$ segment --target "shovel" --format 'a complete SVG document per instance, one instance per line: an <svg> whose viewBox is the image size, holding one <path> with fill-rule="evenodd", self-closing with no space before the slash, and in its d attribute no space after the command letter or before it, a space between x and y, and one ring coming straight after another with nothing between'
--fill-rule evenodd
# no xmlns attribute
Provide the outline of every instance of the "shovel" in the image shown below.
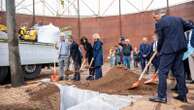
<svg viewBox="0 0 194 110"><path fill-rule="evenodd" d="M52 72L50 78L52 82L55 82L59 80L59 76L56 69L56 61L54 57L54 63L53 61L54 65L54 68L53 66ZM57 45L54 45L54 49L56 46Z"/></svg>
<svg viewBox="0 0 194 110"><path fill-rule="evenodd" d="M90 69L94 60L94 58L92 58L89 65L88 69ZM82 69L84 65L86 60L84 60L80 69L80 71L81 72L83 72L83 70L81 70Z"/></svg>
<svg viewBox="0 0 194 110"><path fill-rule="evenodd" d="M94 58L92 58L90 62L88 70L90 69L94 60ZM89 75L89 77L94 77L91 75Z"/></svg>
<svg viewBox="0 0 194 110"><path fill-rule="evenodd" d="M90 69L94 60L94 58L92 58L89 65L89 69Z"/></svg>
<svg viewBox="0 0 194 110"><path fill-rule="evenodd" d="M154 74L150 77L152 78L144 82L144 84L156 84L157 76L158 70L156 73L152 73Z"/></svg>
<svg viewBox="0 0 194 110"><path fill-rule="evenodd" d="M138 80L132 84L132 86L128 89L133 89L137 88L140 84L141 80L142 80L143 76L147 70L152 61L156 55L157 53L157 51L155 51L151 58L149 60L145 67Z"/></svg>
<svg viewBox="0 0 194 110"><path fill-rule="evenodd" d="M85 71L81 69L84 67L86 60L85 58L82 63L80 68L80 72L81 72Z"/></svg>

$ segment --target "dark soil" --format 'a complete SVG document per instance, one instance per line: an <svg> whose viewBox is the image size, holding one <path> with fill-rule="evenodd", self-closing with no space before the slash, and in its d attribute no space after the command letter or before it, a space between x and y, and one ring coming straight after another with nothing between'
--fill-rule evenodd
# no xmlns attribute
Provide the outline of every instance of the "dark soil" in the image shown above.
<svg viewBox="0 0 194 110"><path fill-rule="evenodd" d="M138 79L139 75L130 71L130 72L123 69L124 68L120 68L114 67L116 68L113 68L102 78L98 80L92 81L88 81L83 83L77 82L73 83L78 87L84 89L92 90L101 92L111 94L128 95L152 95L156 93L156 85L146 85L142 84L143 82L141 84L138 88L131 90L128 89L132 86L132 84ZM145 79L142 80L145 81Z"/></svg>

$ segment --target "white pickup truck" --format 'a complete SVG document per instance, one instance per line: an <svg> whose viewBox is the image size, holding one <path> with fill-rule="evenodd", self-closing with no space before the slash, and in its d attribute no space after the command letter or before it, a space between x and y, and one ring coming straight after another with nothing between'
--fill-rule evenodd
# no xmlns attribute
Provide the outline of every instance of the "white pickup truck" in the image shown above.
<svg viewBox="0 0 194 110"><path fill-rule="evenodd" d="M43 67L52 65L54 63L54 59L57 59L57 51L54 47L53 44L43 43L38 43L24 42L20 42L19 44L19 48L21 61L22 67L25 75L25 79L31 79L35 78L40 74L41 70ZM4 82L10 71L9 70L9 60L8 47L8 43L4 40L0 40L0 83Z"/></svg>

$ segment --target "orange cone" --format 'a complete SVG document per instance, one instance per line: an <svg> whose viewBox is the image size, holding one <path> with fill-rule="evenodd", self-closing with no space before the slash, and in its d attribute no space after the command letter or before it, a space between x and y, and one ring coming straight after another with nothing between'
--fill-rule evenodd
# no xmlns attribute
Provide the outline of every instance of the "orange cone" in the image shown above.
<svg viewBox="0 0 194 110"><path fill-rule="evenodd" d="M55 66L52 71L51 77L51 81L54 82L58 81L59 79L59 74L58 76Z"/></svg>

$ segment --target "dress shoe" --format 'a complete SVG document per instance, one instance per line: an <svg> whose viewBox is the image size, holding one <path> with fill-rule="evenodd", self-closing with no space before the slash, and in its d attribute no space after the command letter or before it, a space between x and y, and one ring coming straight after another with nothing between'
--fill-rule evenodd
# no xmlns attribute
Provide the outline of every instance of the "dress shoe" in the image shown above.
<svg viewBox="0 0 194 110"><path fill-rule="evenodd" d="M182 102L187 103L187 98L185 97L180 96L177 96L173 98L176 99Z"/></svg>
<svg viewBox="0 0 194 110"><path fill-rule="evenodd" d="M157 96L152 96L154 97L149 98L149 101L162 103L167 103L167 99L165 98L161 98Z"/></svg>
<svg viewBox="0 0 194 110"><path fill-rule="evenodd" d="M190 83L190 84L194 84L194 80L193 79Z"/></svg>
<svg viewBox="0 0 194 110"><path fill-rule="evenodd" d="M64 80L64 77L60 77L59 80L60 81Z"/></svg>
<svg viewBox="0 0 194 110"><path fill-rule="evenodd" d="M86 80L94 80L94 76L92 75L91 75L87 77Z"/></svg>
<svg viewBox="0 0 194 110"><path fill-rule="evenodd" d="M175 87L176 88L172 88L171 91L177 91L179 90Z"/></svg>

